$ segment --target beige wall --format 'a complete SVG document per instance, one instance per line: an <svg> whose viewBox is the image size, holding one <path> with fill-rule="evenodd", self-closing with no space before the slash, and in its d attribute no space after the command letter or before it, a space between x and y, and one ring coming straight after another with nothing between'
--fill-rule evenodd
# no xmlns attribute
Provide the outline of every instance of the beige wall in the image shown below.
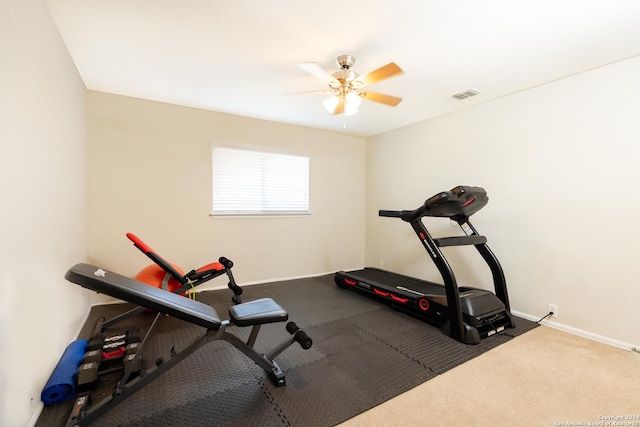
<svg viewBox="0 0 640 427"><path fill-rule="evenodd" d="M134 232L165 258L187 270L201 266L225 256L235 262L234 273L239 283L243 283L313 275L362 266L364 259L365 139L356 137L97 92L88 92L90 261L131 276L151 262L129 242L124 233ZM308 155L310 159L310 216L261 218L211 218L211 144L231 144ZM227 286L221 278L201 287Z"/></svg>
<svg viewBox="0 0 640 427"><path fill-rule="evenodd" d="M42 0L9 0L0 2L0 144L0 365L0 425L6 427L22 427L34 421L41 407L40 393L67 345L74 340L79 326L89 307L88 293L64 280L64 274L70 266L85 259L87 232L85 98L86 90Z"/></svg>
<svg viewBox="0 0 640 427"><path fill-rule="evenodd" d="M412 125L369 139L367 158L367 197L366 264L377 265L382 260L387 268L433 280L440 278L408 225L398 220L377 217L377 209L412 209L437 192L459 185L484 186L490 198L489 204L472 218L473 224L483 233L505 269L513 310L538 318L546 314L549 303L559 305L559 316L555 321L557 327L626 347L640 344L640 324L637 320L640 297L638 262L640 230L635 224L635 216L640 209L638 161L640 157L640 125L637 102L640 97L640 57L631 59ZM447 248L445 252L463 284L491 287L490 273L473 249ZM442 236L459 231L446 220L431 218L424 222Z"/></svg>

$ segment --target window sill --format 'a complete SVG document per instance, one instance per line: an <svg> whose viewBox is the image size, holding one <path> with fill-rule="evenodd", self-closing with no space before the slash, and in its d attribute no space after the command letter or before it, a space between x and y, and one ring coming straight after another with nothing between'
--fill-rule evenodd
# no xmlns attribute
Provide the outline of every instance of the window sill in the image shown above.
<svg viewBox="0 0 640 427"><path fill-rule="evenodd" d="M263 214L216 214L210 213L209 216L212 219L230 219L263 218L306 218L311 216L310 211L305 213L285 214L286 213Z"/></svg>

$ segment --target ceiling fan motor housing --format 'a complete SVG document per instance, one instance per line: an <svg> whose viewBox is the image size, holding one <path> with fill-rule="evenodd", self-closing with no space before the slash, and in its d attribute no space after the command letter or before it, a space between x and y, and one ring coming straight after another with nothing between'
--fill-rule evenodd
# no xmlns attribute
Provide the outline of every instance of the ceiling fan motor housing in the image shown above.
<svg viewBox="0 0 640 427"><path fill-rule="evenodd" d="M354 65L356 60L354 56L348 55L342 55L337 57L336 62L338 66L342 69L348 70L350 67Z"/></svg>

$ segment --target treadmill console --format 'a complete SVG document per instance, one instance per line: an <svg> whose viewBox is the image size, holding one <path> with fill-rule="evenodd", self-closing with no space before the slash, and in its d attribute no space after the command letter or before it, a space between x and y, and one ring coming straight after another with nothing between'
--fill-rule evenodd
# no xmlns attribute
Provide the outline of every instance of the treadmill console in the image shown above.
<svg viewBox="0 0 640 427"><path fill-rule="evenodd" d="M480 187L462 186L458 186L449 191L442 192L433 196L425 201L424 206L428 212L424 216L441 217L469 217L478 211L487 204L488 198L485 190Z"/></svg>

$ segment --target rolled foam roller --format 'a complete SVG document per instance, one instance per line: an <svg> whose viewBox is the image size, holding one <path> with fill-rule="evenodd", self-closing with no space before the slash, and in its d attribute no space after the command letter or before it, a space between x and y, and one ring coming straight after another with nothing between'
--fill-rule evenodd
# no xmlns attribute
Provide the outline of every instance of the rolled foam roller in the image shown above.
<svg viewBox="0 0 640 427"><path fill-rule="evenodd" d="M292 335L293 335L300 329L295 323L291 321L286 324L286 330Z"/></svg>
<svg viewBox="0 0 640 427"><path fill-rule="evenodd" d="M312 340L304 331L300 330L299 330L295 333L294 337L295 339L300 345L304 350L306 350L312 347Z"/></svg>
<svg viewBox="0 0 640 427"><path fill-rule="evenodd" d="M88 341L85 339L80 339L69 344L45 386L41 394L41 399L43 403L49 405L58 403L76 396L76 374L84 356Z"/></svg>

